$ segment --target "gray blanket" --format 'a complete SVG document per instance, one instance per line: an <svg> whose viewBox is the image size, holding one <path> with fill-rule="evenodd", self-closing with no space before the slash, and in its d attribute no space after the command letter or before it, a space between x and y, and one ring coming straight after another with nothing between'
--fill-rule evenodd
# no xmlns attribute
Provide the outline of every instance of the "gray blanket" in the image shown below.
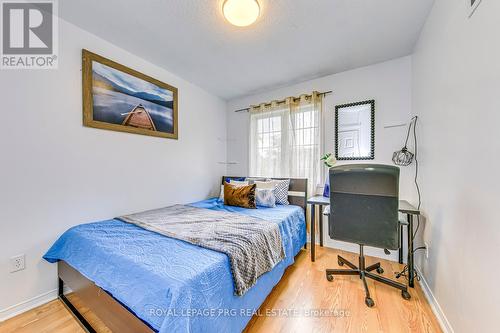
<svg viewBox="0 0 500 333"><path fill-rule="evenodd" d="M247 290L253 286L261 275L269 271L285 257L281 236L278 224L257 218L235 213L212 210L181 205L174 206L118 217L122 221L134 224L142 228L170 237L178 239L206 248L227 254L229 258L234 282L234 293L239 296L245 294Z"/></svg>

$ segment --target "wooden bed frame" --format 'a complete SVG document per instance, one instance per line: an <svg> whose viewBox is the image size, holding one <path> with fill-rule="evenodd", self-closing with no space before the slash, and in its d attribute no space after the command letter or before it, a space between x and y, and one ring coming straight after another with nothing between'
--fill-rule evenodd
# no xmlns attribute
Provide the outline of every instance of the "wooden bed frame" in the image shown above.
<svg viewBox="0 0 500 333"><path fill-rule="evenodd" d="M105 291L96 285L64 261L58 261L58 268L59 283L58 294L59 298L67 308L74 316L85 330L92 333L96 332L97 327L107 328L113 332L125 332L150 333L154 331L145 323ZM65 284L71 291L67 294L63 293Z"/></svg>
<svg viewBox="0 0 500 333"><path fill-rule="evenodd" d="M112 332L129 333L150 333L155 331L149 325L137 317L127 308L109 294L64 261L58 261L58 276L59 280L58 297L86 331L92 333L96 332L97 327L111 330ZM303 208L305 213L307 208L307 179L290 179L289 196L289 200L290 204L299 206ZM226 176L222 178L222 185L226 179L235 179L244 177L236 177ZM251 178L255 180L264 180L265 178ZM65 292L65 286L69 288L69 292Z"/></svg>

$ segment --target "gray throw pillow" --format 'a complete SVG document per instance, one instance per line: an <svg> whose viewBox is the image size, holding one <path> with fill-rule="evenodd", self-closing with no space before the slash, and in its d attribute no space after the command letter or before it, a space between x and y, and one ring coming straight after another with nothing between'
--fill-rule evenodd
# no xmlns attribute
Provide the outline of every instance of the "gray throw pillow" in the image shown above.
<svg viewBox="0 0 500 333"><path fill-rule="evenodd" d="M276 198L273 189L261 189L257 188L255 193L256 199L256 205L258 206L271 208L276 207Z"/></svg>

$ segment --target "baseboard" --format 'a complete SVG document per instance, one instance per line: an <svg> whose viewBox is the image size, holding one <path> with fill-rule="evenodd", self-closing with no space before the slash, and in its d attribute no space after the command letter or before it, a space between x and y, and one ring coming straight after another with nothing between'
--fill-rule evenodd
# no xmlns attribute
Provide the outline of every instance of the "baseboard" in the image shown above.
<svg viewBox="0 0 500 333"><path fill-rule="evenodd" d="M425 296L427 300L431 307L431 308L437 319L443 332L448 333L455 333L451 325L434 295L423 275L418 267L415 268L420 278L419 282Z"/></svg>
<svg viewBox="0 0 500 333"><path fill-rule="evenodd" d="M55 289L39 295L27 300L11 306L0 310L0 322L1 322L18 315L25 312L56 299L58 296L58 291L59 290Z"/></svg>

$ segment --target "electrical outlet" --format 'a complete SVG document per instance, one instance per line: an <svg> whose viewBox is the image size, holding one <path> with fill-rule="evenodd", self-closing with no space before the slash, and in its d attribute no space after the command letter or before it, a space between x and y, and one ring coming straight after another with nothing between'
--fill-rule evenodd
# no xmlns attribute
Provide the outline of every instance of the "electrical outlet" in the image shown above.
<svg viewBox="0 0 500 333"><path fill-rule="evenodd" d="M25 268L25 255L23 254L21 255L15 256L10 258L10 271L11 273L26 269Z"/></svg>
<svg viewBox="0 0 500 333"><path fill-rule="evenodd" d="M424 244L425 248L425 258L428 259L429 259L429 247L428 243L425 242Z"/></svg>

